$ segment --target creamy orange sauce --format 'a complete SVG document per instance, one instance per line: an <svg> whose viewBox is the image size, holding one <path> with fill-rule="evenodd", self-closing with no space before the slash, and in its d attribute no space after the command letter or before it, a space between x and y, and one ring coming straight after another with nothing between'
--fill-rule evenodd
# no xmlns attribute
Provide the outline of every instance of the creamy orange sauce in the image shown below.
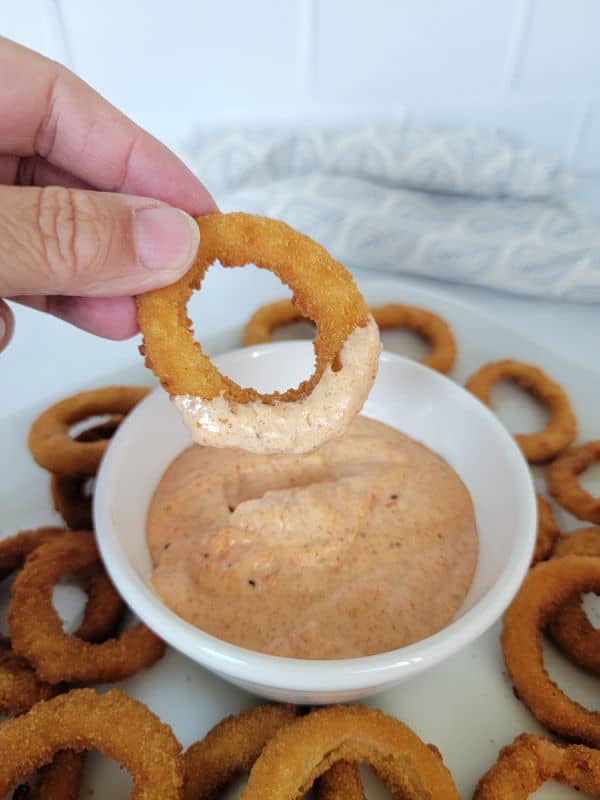
<svg viewBox="0 0 600 800"><path fill-rule="evenodd" d="M477 559L477 531L470 494L456 473L439 456L392 428L360 416L353 421L345 435L308 454L267 456L234 449L218 449L194 445L185 451L168 467L151 501L147 522L147 537L154 565L151 584L162 600L179 615L209 634L253 650L299 658L349 658L389 651L424 638L447 625L459 609L471 583Z"/></svg>

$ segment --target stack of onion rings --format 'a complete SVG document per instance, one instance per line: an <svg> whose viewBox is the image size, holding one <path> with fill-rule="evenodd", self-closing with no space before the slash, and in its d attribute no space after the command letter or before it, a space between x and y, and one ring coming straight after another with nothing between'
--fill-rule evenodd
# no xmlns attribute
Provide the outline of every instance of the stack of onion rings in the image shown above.
<svg viewBox="0 0 600 800"><path fill-rule="evenodd" d="M32 772L50 763L57 753L69 749L80 752L95 748L117 760L133 775L133 798L148 800L180 800L183 781L183 763L180 746L169 727L163 723L143 705L118 690L113 690L101 695L89 689L81 689L38 703L26 714L0 724L0 796L4 797L12 787Z"/></svg>
<svg viewBox="0 0 600 800"><path fill-rule="evenodd" d="M125 415L150 391L144 387L111 386L106 388L83 392L60 401L43 412L32 424L28 439L29 449L38 464L52 473L70 477L95 475L108 442L104 438L92 441L76 441L69 436L69 428L75 424L93 416L112 414Z"/></svg>
<svg viewBox="0 0 600 800"><path fill-rule="evenodd" d="M509 745L502 749L496 763L486 772L477 785L473 800L525 800L532 793L549 780L554 780L596 797L600 795L600 751L579 745L561 745L541 736L533 734L521 734Z"/></svg>
<svg viewBox="0 0 600 800"><path fill-rule="evenodd" d="M554 517L551 505L541 495L537 494L538 523L536 541L532 565L540 561L545 560L550 557L555 543L560 535L560 530Z"/></svg>
<svg viewBox="0 0 600 800"><path fill-rule="evenodd" d="M501 642L503 655L508 674L517 695L541 724L565 738L600 748L600 712L588 710L566 696L550 678L544 667L539 632L549 624L559 609L572 598L589 591L600 591L600 558L569 555L540 563L531 569L515 598L504 615Z"/></svg>
<svg viewBox="0 0 600 800"><path fill-rule="evenodd" d="M600 439L572 448L554 461L550 466L547 472L547 483L549 491L557 502L564 508L579 519L589 521L600 525L600 499L593 496L578 483L578 476L594 463L600 460Z"/></svg>
<svg viewBox="0 0 600 800"><path fill-rule="evenodd" d="M268 742L252 769L247 787L241 796L242 800L284 800L304 794L318 777L339 761L367 761L394 795L425 798L434 797L438 800L458 800L458 794L452 778L439 756L398 720L364 706L333 706L310 713L285 726Z"/></svg>
<svg viewBox="0 0 600 800"><path fill-rule="evenodd" d="M99 557L93 537L86 533L68 532L40 546L30 555L12 587L9 609L9 630L14 651L32 664L39 678L51 684L70 682L104 682L121 680L154 663L164 654L165 644L142 623L126 631L117 639L109 639L100 643L91 643L63 631L62 621L52 605L52 591L57 582L64 574L98 566Z"/></svg>
<svg viewBox="0 0 600 800"><path fill-rule="evenodd" d="M266 744L279 729L293 720L298 713L298 708L290 705L266 705L256 707L225 719L212 728L205 738L190 746L184 756L185 774L183 800L204 800L223 788L240 773L249 771Z"/></svg>
<svg viewBox="0 0 600 800"><path fill-rule="evenodd" d="M68 527L72 530L91 530L93 526L92 513L92 495L85 490L90 476L81 476L69 477L55 474L51 476L50 489L55 509L63 518ZM103 424L95 426L82 432L75 437L75 442L109 441L123 419L120 415Z"/></svg>
<svg viewBox="0 0 600 800"><path fill-rule="evenodd" d="M515 438L527 460L531 463L544 463L554 458L574 441L577 429L576 420L570 401L563 389L538 367L514 360L505 360L487 364L481 368L468 379L465 387L487 405L491 406L491 390L499 380L510 380L534 396L548 409L549 419L543 431L531 434L516 434Z"/></svg>
<svg viewBox="0 0 600 800"><path fill-rule="evenodd" d="M552 638L562 652L574 662L592 674L600 675L600 630L594 627L581 605L581 598L573 598L561 607L550 623L548 630ZM600 559L600 528L589 528L578 530L562 538L557 545L553 554L553 559L570 555L591 556Z"/></svg>

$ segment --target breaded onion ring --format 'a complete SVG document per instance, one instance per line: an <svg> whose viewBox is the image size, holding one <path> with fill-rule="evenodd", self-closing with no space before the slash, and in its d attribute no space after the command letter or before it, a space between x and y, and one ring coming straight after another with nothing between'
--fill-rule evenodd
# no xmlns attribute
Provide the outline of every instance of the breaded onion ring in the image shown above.
<svg viewBox="0 0 600 800"><path fill-rule="evenodd" d="M79 752L96 749L117 760L131 773L133 780L132 798L136 800L180 800L183 779L183 764L180 747L169 726L162 723L147 707L117 689L101 695L90 689L81 689L38 703L28 713L0 724L0 796L4 796L16 784L33 771L49 763L58 752L68 748Z"/></svg>
<svg viewBox="0 0 600 800"><path fill-rule="evenodd" d="M532 395L548 409L549 419L544 429L536 433L528 434L515 434L515 439L529 463L544 463L555 457L573 442L576 435L576 419L569 399L563 389L538 367L514 360L505 360L487 364L481 368L468 379L465 387L486 405L491 406L491 390L499 380L510 380Z"/></svg>
<svg viewBox="0 0 600 800"><path fill-rule="evenodd" d="M594 463L600 461L600 440L595 440L573 448L560 456L549 466L546 477L549 492L560 505L580 520L585 520L600 525L600 498L596 498L588 492L579 484L578 476Z"/></svg>
<svg viewBox="0 0 600 800"><path fill-rule="evenodd" d="M538 515L538 520L536 542L534 553L532 561L532 565L540 561L545 560L550 557L555 543L560 535L560 531L553 514L552 508L548 501L539 494L536 495Z"/></svg>
<svg viewBox="0 0 600 800"><path fill-rule="evenodd" d="M298 708L290 705L263 705L226 718L212 728L204 738L190 746L184 755L185 771L183 800L204 800L223 788L240 773L248 772L260 754L268 740L282 727L294 719L298 712Z"/></svg>
<svg viewBox="0 0 600 800"><path fill-rule="evenodd" d="M35 786L28 784L23 784L18 787L13 794L12 800L80 800L80 789L85 761L85 753L76 753L70 750L62 750L56 754L52 762L38 771L38 776Z"/></svg>
<svg viewBox="0 0 600 800"><path fill-rule="evenodd" d="M90 642L100 642L112 633L121 619L125 608L123 601L111 582L101 564L97 563L79 573L83 588L88 596L84 611L83 621L73 635ZM38 547L45 543L53 541L65 533L64 528L44 527L38 529L23 531L0 541L0 581L23 566L27 557ZM84 534L92 539L92 532Z"/></svg>
<svg viewBox="0 0 600 800"><path fill-rule="evenodd" d="M49 698L52 694L52 687L38 680L34 671L28 663L13 652L8 638L0 635L0 715L16 716L23 713L40 700Z"/></svg>
<svg viewBox="0 0 600 800"><path fill-rule="evenodd" d="M453 367L456 360L457 351L455 338L449 325L442 317L426 309L409 305L393 304L388 304L370 310L380 330L393 329L404 329L412 331L424 339L431 346L431 352L419 360L421 363L441 373L448 373Z"/></svg>
<svg viewBox="0 0 600 800"><path fill-rule="evenodd" d="M305 318L291 300L283 299L259 307L253 314L246 324L242 336L242 346L251 346L270 342L274 329Z"/></svg>
<svg viewBox="0 0 600 800"><path fill-rule="evenodd" d="M345 761L337 761L317 780L317 800L365 800L364 787L356 764Z"/></svg>
<svg viewBox="0 0 600 800"><path fill-rule="evenodd" d="M508 674L517 695L541 724L565 738L600 748L600 712L586 709L565 695L549 676L544 667L540 638L540 632L553 618L559 609L573 597L589 591L600 591L600 559L589 557L571 555L539 563L530 570L518 593L504 615L501 642L503 655Z"/></svg>
<svg viewBox="0 0 600 800"><path fill-rule="evenodd" d="M600 752L582 745L562 745L535 734L522 734L501 750L497 761L482 777L477 785L473 800L525 800L537 789L549 780L554 780L596 797L600 795Z"/></svg>
<svg viewBox="0 0 600 800"><path fill-rule="evenodd" d="M32 553L13 583L8 614L9 630L14 651L32 663L39 678L51 684L67 682L104 682L121 680L156 662L164 653L165 645L154 633L141 623L123 633L119 638L106 640L100 644L90 643L64 632L61 620L52 604L52 594L55 584L65 573L78 571L98 564L99 558L93 537L86 533L68 532L39 547Z"/></svg>
<svg viewBox="0 0 600 800"><path fill-rule="evenodd" d="M90 476L69 477L57 475L51 475L50 488L55 510L62 516L67 526L72 530L91 530L93 526L92 513L92 494L85 491ZM111 438L122 420L123 416L115 416L105 423L84 431L75 437L75 442L85 442L106 441Z"/></svg>
<svg viewBox="0 0 600 800"><path fill-rule="evenodd" d="M567 602L558 612L552 620L548 628L551 637L563 653L575 663L592 674L600 675L600 630L594 627L581 605L581 598L574 598ZM600 528L589 528L578 530L562 538L554 551L553 558L571 555L592 556L600 559Z"/></svg>
<svg viewBox="0 0 600 800"><path fill-rule="evenodd" d="M261 452L303 452L314 449L329 438L342 432L364 403L377 371L380 348L378 330L350 274L319 245L281 222L240 213L210 215L198 218L201 240L196 260L186 275L172 285L143 294L137 298L138 319L144 338L141 350L146 357L146 365L154 371L182 414L196 441L217 446L237 446ZM252 263L273 272L293 290L293 301L301 315L315 321L317 328L314 344L317 365L311 378L282 393L261 394L255 388L243 388L219 371L195 341L186 312L186 304L193 290L199 288L208 268L217 260L226 268Z"/></svg>
<svg viewBox="0 0 600 800"><path fill-rule="evenodd" d="M94 441L84 442L77 441L69 436L69 428L76 423L94 416L109 414L127 414L150 390L144 387L124 386L111 386L105 388L82 392L60 401L43 412L33 423L29 432L28 445L32 456L39 465L54 474L66 476L94 476L107 446L107 441L103 439Z"/></svg>
<svg viewBox="0 0 600 800"><path fill-rule="evenodd" d="M288 800L299 797L307 791L316 779L338 761L367 761L395 796L444 800L458 800L458 794L451 775L439 757L406 726L397 720L365 706L330 706L300 718L281 729L267 744L252 769L247 787L240 797L244 800Z"/></svg>

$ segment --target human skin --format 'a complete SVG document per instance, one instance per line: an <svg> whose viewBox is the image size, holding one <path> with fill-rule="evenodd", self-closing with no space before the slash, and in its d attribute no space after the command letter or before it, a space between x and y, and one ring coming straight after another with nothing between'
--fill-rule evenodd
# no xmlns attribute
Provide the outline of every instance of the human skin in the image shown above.
<svg viewBox="0 0 600 800"><path fill-rule="evenodd" d="M0 36L0 204L0 296L49 313L90 332L111 339L124 339L137 333L134 295L176 281L191 265L199 243L199 232L191 217L216 211L215 203L206 189L172 152L122 114L66 68ZM9 305L0 299L0 351L9 343L13 330L13 318Z"/></svg>

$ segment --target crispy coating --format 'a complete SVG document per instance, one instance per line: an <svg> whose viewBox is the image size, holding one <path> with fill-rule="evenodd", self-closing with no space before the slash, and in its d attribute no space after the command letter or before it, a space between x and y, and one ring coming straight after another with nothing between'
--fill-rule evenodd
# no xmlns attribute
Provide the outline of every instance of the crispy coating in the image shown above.
<svg viewBox="0 0 600 800"><path fill-rule="evenodd" d="M541 724L566 739L600 747L600 712L586 709L567 696L551 679L545 669L539 633L553 618L561 607L574 596L591 591L600 591L600 558L571 555L537 564L529 572L515 598L504 615L501 639L502 651L508 674L517 695Z"/></svg>
<svg viewBox="0 0 600 800"><path fill-rule="evenodd" d="M536 543L532 562L532 566L538 562L549 558L552 552L554 545L560 534L560 530L556 522L551 506L546 499L539 494L536 495L538 515L538 521Z"/></svg>
<svg viewBox="0 0 600 800"><path fill-rule="evenodd" d="M600 460L600 440L595 440L573 448L560 456L549 466L546 477L549 492L560 505L579 519L600 524L600 498L596 498L588 492L579 484L578 476L594 463Z"/></svg>
<svg viewBox="0 0 600 800"><path fill-rule="evenodd" d="M201 740L190 746L184 756L185 768L184 791L183 796L184 800L203 800L224 787L240 773L248 772L260 754L266 743L278 730L294 719L298 712L298 708L290 705L263 705L226 718L219 723Z"/></svg>
<svg viewBox="0 0 600 800"><path fill-rule="evenodd" d="M253 314L246 324L242 336L242 346L251 346L270 342L273 331L277 328L300 320L304 318L292 301L287 299L283 299L259 307Z"/></svg>
<svg viewBox="0 0 600 800"><path fill-rule="evenodd" d="M90 476L83 476L69 477L57 475L51 475L50 488L55 510L62 516L67 526L72 530L91 530L93 526L92 511L92 494L86 492L86 486ZM84 442L105 441L110 439L123 419L122 415L116 415L105 423L91 428L82 432L74 438L76 442Z"/></svg>
<svg viewBox="0 0 600 800"><path fill-rule="evenodd" d="M581 605L581 598L573 598L562 607L551 621L548 630L552 638L563 653L575 663L592 674L600 675L600 630L594 627ZM581 529L562 537L554 551L553 557L558 558L570 555L592 556L600 559L600 528Z"/></svg>
<svg viewBox="0 0 600 800"><path fill-rule="evenodd" d="M71 750L62 750L56 754L52 762L39 770L39 777L36 785L32 787L26 784L18 788L25 793L19 796L23 800L79 800L81 784L85 762L85 753L77 753Z"/></svg>
<svg viewBox="0 0 600 800"><path fill-rule="evenodd" d="M318 777L338 761L366 761L372 766L394 795L410 800L430 799L434 797L438 800L458 800L458 794L451 775L439 757L406 726L394 718L364 706L330 706L300 718L281 729L267 744L252 769L247 787L240 797L244 800L293 800L303 795Z"/></svg>
<svg viewBox="0 0 600 800"><path fill-rule="evenodd" d="M183 780L183 763L180 746L169 727L161 722L147 707L117 689L101 695L90 689L81 689L38 703L28 713L0 724L0 796L4 796L12 787L32 772L49 763L57 753L67 748L80 752L96 748L118 761L131 773L133 780L132 798L136 800L180 800Z"/></svg>
<svg viewBox="0 0 600 800"><path fill-rule="evenodd" d="M477 785L473 800L524 800L548 780L554 780L596 797L600 796L600 751L579 745L562 745L535 734L521 734L512 743L501 750L497 761L482 777Z"/></svg>
<svg viewBox="0 0 600 800"><path fill-rule="evenodd" d="M52 687L38 680L34 671L28 663L13 652L8 638L0 635L0 715L16 716L26 711L33 705L43 699L48 699L52 693Z"/></svg>
<svg viewBox="0 0 600 800"><path fill-rule="evenodd" d="M457 352L456 341L449 325L442 317L426 309L409 305L393 304L388 304L370 310L380 330L391 329L406 329L414 332L427 341L431 348L431 352L421 359L421 363L441 373L446 374L452 369L455 363Z"/></svg>
<svg viewBox="0 0 600 800"><path fill-rule="evenodd" d="M123 386L110 386L104 388L78 393L59 402L44 411L33 423L29 431L28 444L32 456L40 466L57 475L68 476L94 476L108 443L104 438L93 441L77 441L69 436L69 428L76 423L94 416L109 414L126 415L150 391L145 387Z"/></svg>
<svg viewBox="0 0 600 800"><path fill-rule="evenodd" d="M548 421L544 429L536 433L528 434L515 434L515 439L529 463L544 463L554 458L574 441L577 430L576 419L569 398L563 389L538 367L515 360L503 360L485 365L470 377L465 386L486 405L491 406L491 390L498 381L510 380L532 395L547 408L549 415Z"/></svg>
<svg viewBox="0 0 600 800"><path fill-rule="evenodd" d="M0 540L0 580L4 579L22 567L28 555L40 545L53 539L56 535L64 532L64 528L56 527L41 527L41 528L22 531L12 536Z"/></svg>
<svg viewBox="0 0 600 800"><path fill-rule="evenodd" d="M93 537L86 533L67 532L38 548L31 554L22 570L17 576L12 587L8 618L10 634L14 651L32 663L39 678L52 684L67 682L104 682L121 680L153 664L164 654L165 645L154 633L141 623L126 631L118 638L109 639L99 644L87 642L75 635L64 633L61 619L52 605L52 592L57 581L65 574L98 565L99 557Z"/></svg>
<svg viewBox="0 0 600 800"><path fill-rule="evenodd" d="M358 767L353 763L346 761L337 761L317 781L317 800L365 800L364 790Z"/></svg>
<svg viewBox="0 0 600 800"><path fill-rule="evenodd" d="M157 376L171 396L186 395L210 399L222 394L226 400L242 403L258 400L268 403L275 400L292 402L311 393L328 365L334 365L344 343L355 328L365 326L368 321L368 309L349 272L319 245L282 222L242 213L209 214L197 219L201 236L197 257L190 270L176 283L137 297L138 321L145 339L141 351L146 358L146 364ZM284 393L261 394L253 388L243 388L219 372L194 338L186 311L186 305L193 291L199 288L207 270L216 260L224 267L244 266L249 263L274 272L293 292L292 300L301 315L317 323L315 342L316 366L312 377Z"/></svg>

